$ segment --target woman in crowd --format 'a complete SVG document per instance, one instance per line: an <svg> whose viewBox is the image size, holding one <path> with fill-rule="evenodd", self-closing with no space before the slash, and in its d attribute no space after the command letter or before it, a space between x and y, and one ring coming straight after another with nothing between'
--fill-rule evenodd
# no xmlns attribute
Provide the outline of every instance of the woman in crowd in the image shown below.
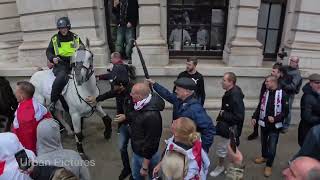
<svg viewBox="0 0 320 180"><path fill-rule="evenodd" d="M166 141L167 147L166 147L162 161L155 167L153 175L157 176L161 168L164 174L167 178L176 179L181 179L188 180L196 178L197 179L205 180L207 175L210 162L207 154L201 147L200 134L196 132L196 127L193 121L189 118L181 117L173 122L171 131L172 129L173 136Z"/></svg>

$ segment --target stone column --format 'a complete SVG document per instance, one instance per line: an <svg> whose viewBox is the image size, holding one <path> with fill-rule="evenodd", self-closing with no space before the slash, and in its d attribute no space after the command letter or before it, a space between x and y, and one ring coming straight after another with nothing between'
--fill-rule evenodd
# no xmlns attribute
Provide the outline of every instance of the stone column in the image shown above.
<svg viewBox="0 0 320 180"><path fill-rule="evenodd" d="M104 31L105 24L103 23L104 15L101 9L103 6L102 0L44 0L46 1L38 0L17 0L18 10L20 17L21 27L23 32L23 42L19 47L19 61L24 62L29 62L34 66L45 66L47 58L46 59L45 51L52 36L57 33L56 24L57 19L64 16L68 16L71 21L72 28L71 31L79 35L83 42L85 43L85 38L89 38L92 48L92 50L95 55L95 66L105 66L107 62L106 60L109 54Z"/></svg>
<svg viewBox="0 0 320 180"><path fill-rule="evenodd" d="M168 64L169 60L169 56L167 44L165 38L161 34L161 26L160 28L161 20L161 13L160 0L139 0L139 35L137 39L137 42L142 52L144 58L147 65L152 66L163 66ZM141 66L138 54L136 48L133 48L132 61L135 66Z"/></svg>
<svg viewBox="0 0 320 180"><path fill-rule="evenodd" d="M320 69L320 7L316 4L320 4L318 0L297 0L294 10L294 15L291 31L294 35L294 38L287 41L285 46L289 52L289 55L294 56L300 56L300 68L305 68Z"/></svg>
<svg viewBox="0 0 320 180"><path fill-rule="evenodd" d="M21 32L19 16L17 11L16 2L15 0L0 0L0 25L1 23L0 30L0 65L4 64L10 62L14 62L17 60L18 48L22 40L22 34Z"/></svg>
<svg viewBox="0 0 320 180"><path fill-rule="evenodd" d="M263 58L262 44L257 40L257 32L258 14L258 10L260 6L260 0L230 0L229 7L228 21L227 38L226 44L224 49L223 58L224 62L231 66L261 66Z"/></svg>

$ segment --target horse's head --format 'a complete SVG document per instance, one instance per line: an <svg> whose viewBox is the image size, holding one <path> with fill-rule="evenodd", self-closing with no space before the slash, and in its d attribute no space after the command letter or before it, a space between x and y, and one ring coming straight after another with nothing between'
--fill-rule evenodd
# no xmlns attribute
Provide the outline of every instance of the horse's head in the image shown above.
<svg viewBox="0 0 320 180"><path fill-rule="evenodd" d="M94 73L93 66L93 55L91 52L91 51L84 49L78 49L73 56L71 62L73 66L73 69L74 77L78 85L82 85L84 82L88 81L93 74Z"/></svg>

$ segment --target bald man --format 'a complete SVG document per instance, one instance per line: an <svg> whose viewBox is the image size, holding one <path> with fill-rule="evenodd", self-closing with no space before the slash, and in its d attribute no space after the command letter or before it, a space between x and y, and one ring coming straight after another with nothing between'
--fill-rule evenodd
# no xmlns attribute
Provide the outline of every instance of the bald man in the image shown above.
<svg viewBox="0 0 320 180"><path fill-rule="evenodd" d="M320 179L319 173L316 173L320 171L320 162L312 158L308 157L300 157L291 162L291 163L289 167L282 171L283 177L284 175L285 180L315 180Z"/></svg>
<svg viewBox="0 0 320 180"><path fill-rule="evenodd" d="M283 123L283 128L281 132L286 133L287 132L291 122L291 115L292 105L294 101L295 94L298 94L301 88L302 83L302 79L299 68L299 57L295 56L291 56L289 59L289 66L283 66L280 70L282 74L281 80L279 83L282 89L288 94L289 98L289 113L287 117L285 119Z"/></svg>
<svg viewBox="0 0 320 180"><path fill-rule="evenodd" d="M134 105L134 111L130 112L127 116L130 124L131 132L131 144L133 152L132 165L132 175L134 180L139 180L145 179L145 176L151 178L153 170L160 160L160 156L158 150L160 140L162 132L162 118L160 113L164 108L165 104L162 98L156 94L151 93L150 89L148 85L143 83L138 83L133 86L130 94L132 98Z"/></svg>

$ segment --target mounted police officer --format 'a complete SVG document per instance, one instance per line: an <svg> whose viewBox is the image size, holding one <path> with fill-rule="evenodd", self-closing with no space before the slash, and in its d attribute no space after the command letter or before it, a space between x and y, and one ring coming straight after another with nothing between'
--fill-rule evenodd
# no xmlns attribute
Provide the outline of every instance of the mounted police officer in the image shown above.
<svg viewBox="0 0 320 180"><path fill-rule="evenodd" d="M54 111L55 104L59 99L66 110L67 105L64 99L61 95L61 93L68 81L68 75L71 71L71 67L70 62L71 58L79 47L84 47L84 46L80 39L78 35L70 31L71 27L70 21L68 17L60 17L57 22L57 29L60 31L52 37L48 47L46 51L46 55L49 61L54 64L53 72L56 77L54 81L52 87L51 98L50 111Z"/></svg>

